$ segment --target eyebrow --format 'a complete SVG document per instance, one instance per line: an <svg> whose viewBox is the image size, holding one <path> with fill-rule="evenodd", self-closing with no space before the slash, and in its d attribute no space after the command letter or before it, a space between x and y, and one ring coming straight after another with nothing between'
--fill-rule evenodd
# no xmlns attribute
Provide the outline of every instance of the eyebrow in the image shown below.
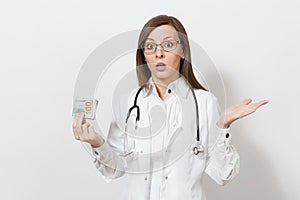
<svg viewBox="0 0 300 200"><path fill-rule="evenodd" d="M171 38L177 39L173 36L168 36L162 39L165 40ZM146 40L150 40L155 41L155 40L151 38L147 38Z"/></svg>

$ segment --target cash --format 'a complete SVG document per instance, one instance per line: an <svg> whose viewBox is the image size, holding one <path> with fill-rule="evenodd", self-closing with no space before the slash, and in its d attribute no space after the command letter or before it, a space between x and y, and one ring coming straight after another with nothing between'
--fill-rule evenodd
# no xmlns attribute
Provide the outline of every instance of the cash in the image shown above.
<svg viewBox="0 0 300 200"><path fill-rule="evenodd" d="M97 106L98 104L98 100L94 99L87 99L81 98L79 99L75 99L73 103L73 111L72 116L73 116L77 113L84 113L84 118L87 119L95 119Z"/></svg>

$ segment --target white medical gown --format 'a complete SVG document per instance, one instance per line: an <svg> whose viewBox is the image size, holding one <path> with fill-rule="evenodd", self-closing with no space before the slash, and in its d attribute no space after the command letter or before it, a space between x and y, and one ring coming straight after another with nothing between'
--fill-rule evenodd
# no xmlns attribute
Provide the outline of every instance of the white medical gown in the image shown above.
<svg viewBox="0 0 300 200"><path fill-rule="evenodd" d="M151 78L149 80L152 89L149 91L142 90L138 98L137 104L140 108L140 119L135 130L135 119L137 112L133 110L128 123L126 134L124 130L125 123L125 115L120 113L127 113L128 109L133 105L135 96L138 88L132 92L126 106L119 104L114 107L114 118L111 123L108 136L104 144L98 148L93 148L93 153L96 158L94 162L97 168L104 177L107 182L122 176L127 176L128 181L127 185L124 185L125 196L120 196L121 199L132 200L204 200L205 196L202 187L202 176L204 172L210 176L216 183L223 185L233 178L239 171L240 162L238 153L231 143L231 134L229 128L225 129L219 128L216 124L220 116L220 111L218 102L216 98L212 93L199 89L193 89L197 98L199 115L199 125L201 137L201 141L205 151L204 156L194 155L193 148L196 144L196 119L195 104L193 96L188 86L183 77L179 77L178 79L169 84L166 91L165 100L161 100Z"/></svg>

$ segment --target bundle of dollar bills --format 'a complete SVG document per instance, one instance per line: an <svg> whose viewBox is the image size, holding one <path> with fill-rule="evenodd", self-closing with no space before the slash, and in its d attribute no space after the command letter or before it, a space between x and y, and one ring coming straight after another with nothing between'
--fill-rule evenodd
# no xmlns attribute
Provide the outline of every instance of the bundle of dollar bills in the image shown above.
<svg viewBox="0 0 300 200"><path fill-rule="evenodd" d="M73 105L73 111L72 116L73 116L77 113L84 113L84 118L87 119L95 119L96 115L96 111L98 103L98 100L94 99L90 99L78 98L74 100Z"/></svg>

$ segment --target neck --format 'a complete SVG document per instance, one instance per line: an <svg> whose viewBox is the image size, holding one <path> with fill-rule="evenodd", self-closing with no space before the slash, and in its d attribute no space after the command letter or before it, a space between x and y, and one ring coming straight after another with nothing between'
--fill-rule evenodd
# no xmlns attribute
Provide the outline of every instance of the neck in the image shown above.
<svg viewBox="0 0 300 200"><path fill-rule="evenodd" d="M169 84L174 81L178 79L179 77L180 76L176 74L176 76L174 78L162 79L157 78L153 76L152 77L154 83L158 93L161 99L164 100L165 98L165 96L166 90Z"/></svg>

